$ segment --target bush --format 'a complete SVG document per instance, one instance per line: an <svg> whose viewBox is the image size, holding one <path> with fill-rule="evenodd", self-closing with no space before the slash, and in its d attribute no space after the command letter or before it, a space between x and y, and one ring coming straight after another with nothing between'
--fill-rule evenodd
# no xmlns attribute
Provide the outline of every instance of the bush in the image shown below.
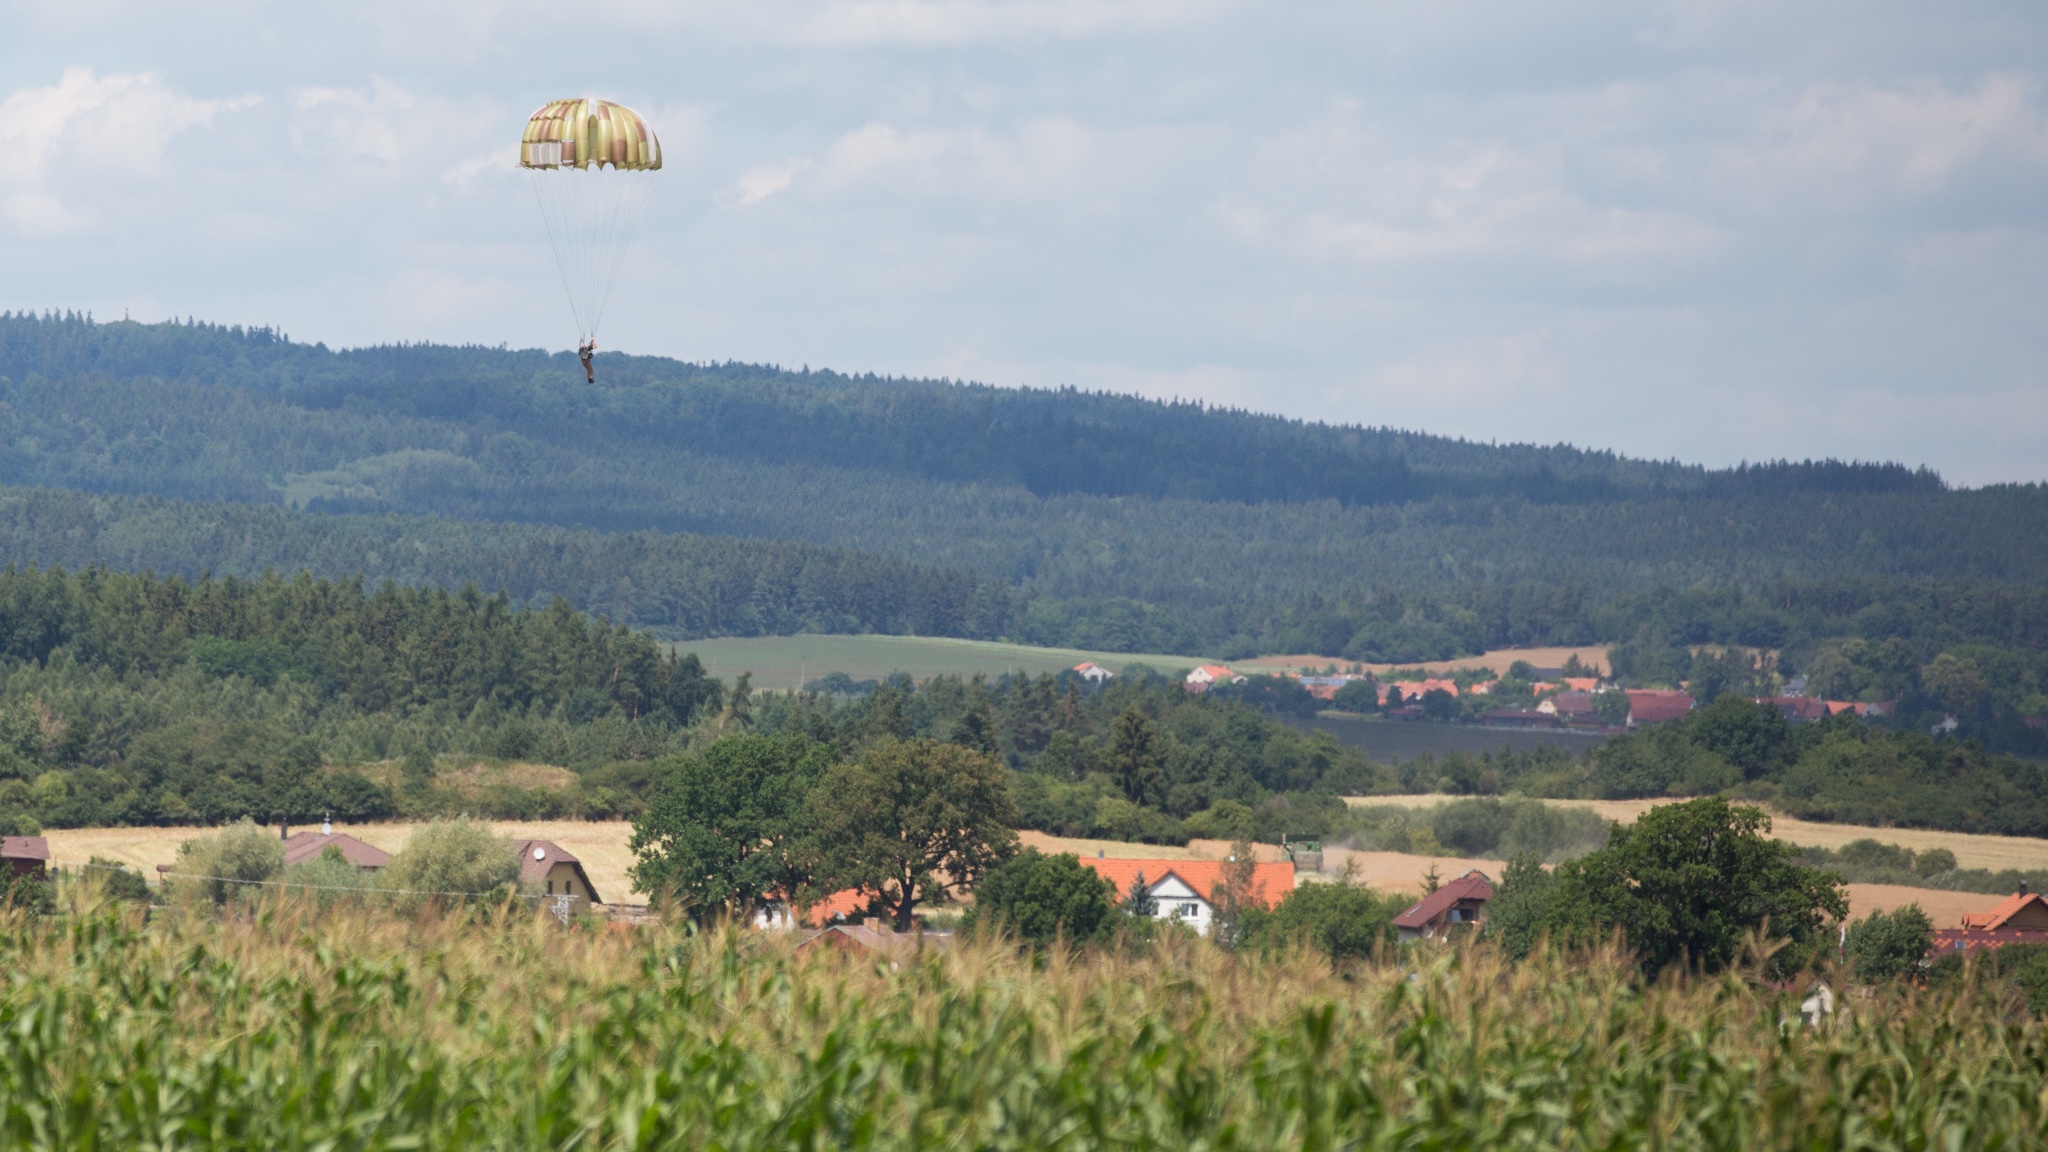
<svg viewBox="0 0 2048 1152"><path fill-rule="evenodd" d="M1044 855L1033 849L1028 849L988 874L974 889L975 903L968 923L1012 932L1025 941L1041 945L1060 938L1075 943L1086 942L1107 931L1115 921L1119 895L1112 884L1072 854Z"/></svg>
<svg viewBox="0 0 2048 1152"><path fill-rule="evenodd" d="M122 863L93 855L81 871L82 877L87 882L100 884L105 895L110 898L149 904L153 898L145 877L129 869Z"/></svg>
<svg viewBox="0 0 2048 1152"><path fill-rule="evenodd" d="M465 819L433 822L415 831L403 850L396 854L379 876L380 886L391 893L401 909L413 909L432 903L459 901L507 892L517 883L520 866L512 841L493 834L486 823Z"/></svg>
<svg viewBox="0 0 2048 1152"><path fill-rule="evenodd" d="M1289 944L1305 943L1335 960L1369 957L1388 935L1393 918L1409 904L1400 897L1383 897L1368 889L1346 883L1306 883L1290 891L1275 909L1247 912L1245 945L1269 950Z"/></svg>
<svg viewBox="0 0 2048 1152"><path fill-rule="evenodd" d="M1860 978L1874 982L1889 980L1915 972L1933 944L1933 928L1930 920L1917 904L1908 904L1890 913L1876 912L1849 927L1844 942L1844 950Z"/></svg>
<svg viewBox="0 0 2048 1152"><path fill-rule="evenodd" d="M338 847L329 844L318 857L287 867L279 883L286 892L309 899L323 909L339 903L360 901L375 885L374 877L349 862Z"/></svg>
<svg viewBox="0 0 2048 1152"><path fill-rule="evenodd" d="M170 879L173 892L185 899L219 904L252 899L284 868L284 851L281 838L246 819L221 831L182 843Z"/></svg>

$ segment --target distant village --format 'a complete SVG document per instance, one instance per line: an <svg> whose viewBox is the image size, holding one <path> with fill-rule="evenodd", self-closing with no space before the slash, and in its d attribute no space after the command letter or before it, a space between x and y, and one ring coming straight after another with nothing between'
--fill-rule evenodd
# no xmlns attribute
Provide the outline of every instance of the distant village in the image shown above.
<svg viewBox="0 0 2048 1152"><path fill-rule="evenodd" d="M1332 666L1319 674L1306 669L1288 670L1274 676L1246 675L1220 664L1201 665L1185 673L1181 686L1193 694L1275 678L1297 686L1308 698L1340 711L1377 712L1392 720L1462 722L1497 728L1612 733L1677 719L1697 708L1700 702L1685 690L1624 688L1574 661L1563 667L1534 667L1517 661L1504 675L1476 669L1441 677L1422 670L1395 669L1376 676L1357 667L1346 673ZM1794 724L1824 719L1847 712L1870 720L1888 715L1886 704L1827 700L1806 695L1803 677L1786 682L1782 694L1751 699L1778 709ZM1115 674L1093 661L1074 666L1073 673L1099 687Z"/></svg>

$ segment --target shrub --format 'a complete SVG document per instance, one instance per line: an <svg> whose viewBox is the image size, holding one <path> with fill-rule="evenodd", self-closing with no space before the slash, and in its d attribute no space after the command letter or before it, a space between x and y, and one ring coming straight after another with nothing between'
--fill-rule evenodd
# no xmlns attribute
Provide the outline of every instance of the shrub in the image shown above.
<svg viewBox="0 0 2048 1152"><path fill-rule="evenodd" d="M81 871L82 878L89 883L98 883L107 897L131 902L148 903L152 901L152 894L144 876L127 868L124 864L93 855Z"/></svg>
<svg viewBox="0 0 2048 1152"><path fill-rule="evenodd" d="M182 843L170 878L172 891L184 899L222 904L250 899L261 893L261 886L276 877L285 865L282 838L245 819L218 832Z"/></svg>
<svg viewBox="0 0 2048 1152"><path fill-rule="evenodd" d="M520 864L511 841L493 834L487 823L465 819L432 822L414 832L404 849L397 853L378 877L380 886L391 893L400 909L414 909L430 903L466 900L509 891L517 882Z"/></svg>
<svg viewBox="0 0 2048 1152"><path fill-rule="evenodd" d="M284 891L312 900L318 907L325 908L341 903L359 902L375 885L373 877L349 862L339 848L329 844L318 857L288 867L281 876L280 884Z"/></svg>

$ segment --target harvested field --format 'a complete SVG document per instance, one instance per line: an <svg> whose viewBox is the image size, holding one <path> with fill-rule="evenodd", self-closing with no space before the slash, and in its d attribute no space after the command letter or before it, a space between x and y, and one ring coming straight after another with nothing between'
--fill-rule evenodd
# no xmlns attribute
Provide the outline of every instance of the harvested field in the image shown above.
<svg viewBox="0 0 2048 1152"><path fill-rule="evenodd" d="M1888 912L1909 904L1917 904L1938 929L1958 928L1964 913L1986 911L1998 904L2004 897L1984 894L1941 891L1895 885L1873 884L1846 884L1852 921L1880 911Z"/></svg>
<svg viewBox="0 0 2048 1152"><path fill-rule="evenodd" d="M2000 869L2048 869L2048 840L1901 828L1890 828L1805 821L1773 813L1772 836L1799 845L1834 849L1856 840L1867 838L1920 851L1938 847L1953 851L1961 868ZM1546 800L1548 804L1589 808L1607 819L1630 823L1647 809L1676 800L1648 799L1617 801L1586 801ZM1389 796L1347 797L1352 806L1389 805L1430 808L1460 798L1439 794Z"/></svg>
<svg viewBox="0 0 2048 1152"><path fill-rule="evenodd" d="M645 898L632 895L627 870L633 861L628 846L632 825L623 821L542 821L534 822L493 822L494 830L509 837L551 840L577 857L600 895L610 902L635 902ZM82 865L95 855L126 863L154 881L158 864L172 864L183 841L218 830L192 827L47 830L53 864L71 869ZM403 847L417 824L399 823L345 825L337 823L334 828L392 853Z"/></svg>

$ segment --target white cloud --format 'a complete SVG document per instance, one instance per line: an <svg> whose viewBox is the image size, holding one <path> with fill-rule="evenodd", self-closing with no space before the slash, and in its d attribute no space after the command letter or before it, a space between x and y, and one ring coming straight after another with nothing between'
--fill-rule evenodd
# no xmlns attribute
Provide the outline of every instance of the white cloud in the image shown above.
<svg viewBox="0 0 2048 1152"><path fill-rule="evenodd" d="M809 166L808 160L796 159L781 164L753 167L742 173L734 184L733 197L739 205L746 206L756 204L789 189L796 174Z"/></svg>
<svg viewBox="0 0 2048 1152"><path fill-rule="evenodd" d="M256 99L196 100L166 87L154 73L97 75L90 67L71 67L54 85L17 89L0 102L0 153L10 160L0 171L0 187L5 187L7 216L24 232L47 234L75 229L87 219L54 185L64 178L115 179L162 176L173 138L184 131L209 125L219 111L252 105Z"/></svg>
<svg viewBox="0 0 2048 1152"><path fill-rule="evenodd" d="M1211 20L1229 7L1223 0L832 0L803 22L799 42L838 47L884 46L953 47L992 41L1049 39L1068 40L1155 31Z"/></svg>
<svg viewBox="0 0 2048 1152"><path fill-rule="evenodd" d="M1945 9L1881 0L1845 9L1726 2L1400 5L1329 0L601 0L567 33L537 0L252 4L247 1L22 0L0 42L0 74L44 81L0 97L0 307L83 307L114 315L125 301L228 321L270 321L335 344L402 338L566 343L555 270L511 147L532 108L564 92L606 94L651 116L668 158L607 319L607 345L657 353L1124 388L1469 435L1556 440L1719 462L1778 454L1897 455L1968 479L2047 478L2048 382L2048 272L2048 10L2008 4Z"/></svg>

